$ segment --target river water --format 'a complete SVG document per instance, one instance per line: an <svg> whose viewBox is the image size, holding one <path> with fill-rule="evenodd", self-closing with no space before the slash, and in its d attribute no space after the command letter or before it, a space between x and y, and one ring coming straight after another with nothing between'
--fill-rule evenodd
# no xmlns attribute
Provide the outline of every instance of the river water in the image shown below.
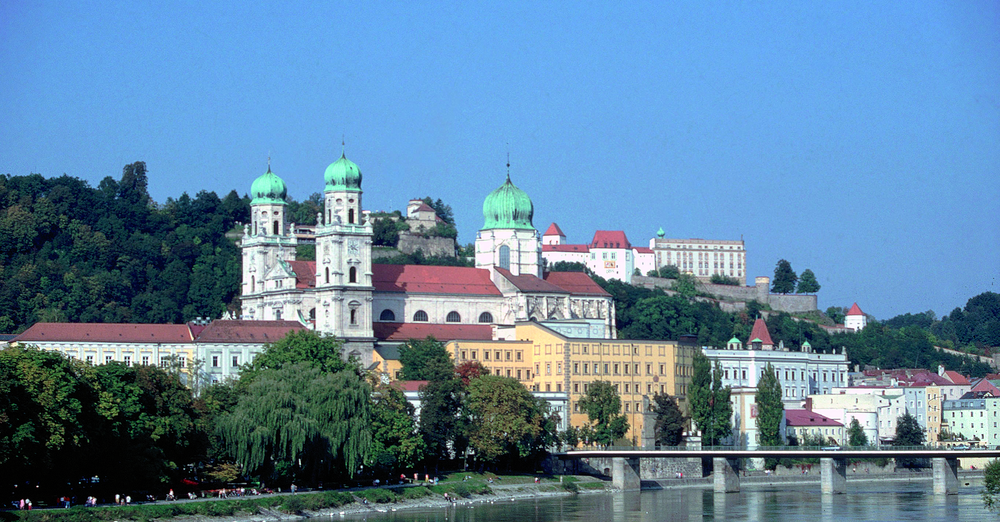
<svg viewBox="0 0 1000 522"><path fill-rule="evenodd" d="M958 495L933 495L931 481L906 482L876 481L849 483L846 494L822 495L818 483L755 487L746 485L740 493L716 494L709 489L691 488L622 493L596 494L486 503L417 510L402 510L390 513L332 517L332 519L405 522L546 521L652 522L657 521L720 521L724 520L837 522L874 521L981 521L997 517L982 507L981 480L962 487Z"/></svg>

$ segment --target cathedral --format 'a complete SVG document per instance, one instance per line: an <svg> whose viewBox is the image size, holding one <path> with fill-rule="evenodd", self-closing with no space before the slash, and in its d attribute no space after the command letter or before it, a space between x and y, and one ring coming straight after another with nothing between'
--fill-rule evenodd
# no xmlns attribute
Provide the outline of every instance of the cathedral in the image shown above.
<svg viewBox="0 0 1000 522"><path fill-rule="evenodd" d="M362 210L362 174L358 166L343 155L325 169L324 207L315 225L315 261L296 261L297 236L286 212L286 184L270 168L251 184L251 222L244 226L242 241L242 318L254 320L295 320L319 332L343 339L346 353L366 364L372 363L372 349L378 344L432 336L440 340L471 339L497 339L512 334L515 321L535 320L555 327L584 325L593 337L614 338L614 307L612 297L583 272L543 272L541 236L532 224L533 205L527 194L512 183L508 172L506 181L486 197L483 206L484 223L475 240L475 267L374 264L372 258L373 227Z"/></svg>

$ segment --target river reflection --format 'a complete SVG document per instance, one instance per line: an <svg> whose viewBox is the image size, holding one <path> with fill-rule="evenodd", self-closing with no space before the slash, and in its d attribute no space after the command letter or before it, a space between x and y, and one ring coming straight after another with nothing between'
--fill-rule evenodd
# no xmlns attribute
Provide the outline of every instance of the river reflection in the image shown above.
<svg viewBox="0 0 1000 522"><path fill-rule="evenodd" d="M725 520L839 522L868 521L980 521L992 515L983 508L979 486L963 487L958 495L942 496L933 494L930 482L872 482L848 484L848 493L839 495L821 494L817 484L794 485L777 488L745 488L741 493L717 494L708 489L683 489L561 497L513 502L509 500L424 510L414 510L346 516L334 516L334 520L358 520L402 522L549 521L651 522L668 520L687 521L720 521Z"/></svg>

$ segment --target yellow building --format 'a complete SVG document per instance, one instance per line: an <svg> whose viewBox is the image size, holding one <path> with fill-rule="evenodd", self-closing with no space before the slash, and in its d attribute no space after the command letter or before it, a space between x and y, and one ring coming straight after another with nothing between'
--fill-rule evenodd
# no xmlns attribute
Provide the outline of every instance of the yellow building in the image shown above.
<svg viewBox="0 0 1000 522"><path fill-rule="evenodd" d="M496 375L516 378L532 391L569 393L570 424L577 427L587 424L587 416L579 409L579 400L587 393L590 384L596 381L611 381L622 401L622 412L628 417L630 428L627 438L641 444L651 444L653 418L649 413L653 407L653 396L657 393L665 393L675 397L682 411L689 412L686 396L692 373L692 357L696 348L693 338L680 341L667 341L579 338L570 338L534 322L518 322L515 326L515 341L452 340L445 345L457 364L469 361L478 361Z"/></svg>

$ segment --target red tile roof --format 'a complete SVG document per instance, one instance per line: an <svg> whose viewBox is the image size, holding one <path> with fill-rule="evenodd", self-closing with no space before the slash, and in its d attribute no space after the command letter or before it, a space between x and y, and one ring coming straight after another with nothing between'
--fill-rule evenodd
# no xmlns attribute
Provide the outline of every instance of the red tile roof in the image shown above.
<svg viewBox="0 0 1000 522"><path fill-rule="evenodd" d="M419 212L429 212L436 213L436 211L426 203L423 203L414 211Z"/></svg>
<svg viewBox="0 0 1000 522"><path fill-rule="evenodd" d="M522 292L537 293L559 293L564 294L569 292L562 288L530 274L526 275L524 274L515 276L508 270L497 267L496 269L497 273L504 277Z"/></svg>
<svg viewBox="0 0 1000 522"><path fill-rule="evenodd" d="M234 342L273 343L283 338L291 331L306 330L305 326L296 321L276 320L272 321L256 320L215 320L204 329L197 338L197 342L217 342L221 343Z"/></svg>
<svg viewBox="0 0 1000 522"><path fill-rule="evenodd" d="M859 307L856 302L855 302L846 314L847 316L864 315L864 314Z"/></svg>
<svg viewBox="0 0 1000 522"><path fill-rule="evenodd" d="M633 247L634 249L637 253L648 254L652 254L653 252L652 248L646 247Z"/></svg>
<svg viewBox="0 0 1000 522"><path fill-rule="evenodd" d="M424 339L432 335L437 341L466 340L492 340L492 326L487 324L469 324L453 323L443 324L421 323L404 323L374 322L373 327L375 337L381 341L405 341L411 339Z"/></svg>
<svg viewBox="0 0 1000 522"><path fill-rule="evenodd" d="M970 385L970 383L966 377L955 371L944 371L944 377L953 383L957 385Z"/></svg>
<svg viewBox="0 0 1000 522"><path fill-rule="evenodd" d="M502 295L490 278L489 270L463 267L413 265L396 265L372 264L373 284L377 292L425 293L448 294L481 295L497 296Z"/></svg>
<svg viewBox="0 0 1000 522"><path fill-rule="evenodd" d="M543 252L578 252L585 253L589 252L589 245L569 244L556 245L546 244L542 245Z"/></svg>
<svg viewBox="0 0 1000 522"><path fill-rule="evenodd" d="M763 319L757 318L753 326L749 341L747 343L748 346L754 339L760 339L763 345L774 345L766 325Z"/></svg>
<svg viewBox="0 0 1000 522"><path fill-rule="evenodd" d="M565 237L565 235L561 229L559 228L557 224L553 222L543 235L544 236L555 235Z"/></svg>
<svg viewBox="0 0 1000 522"><path fill-rule="evenodd" d="M316 285L316 261L290 261L286 262L295 274L296 278L296 288L314 288Z"/></svg>
<svg viewBox="0 0 1000 522"><path fill-rule="evenodd" d="M148 342L167 343L188 343L194 341L189 326L185 324L135 324L113 323L40 323L35 324L15 338L13 342L81 342L132 343Z"/></svg>
<svg viewBox="0 0 1000 522"><path fill-rule="evenodd" d="M625 234L623 231L605 231L597 230L591 243L591 248L619 248L630 249L631 247Z"/></svg>
<svg viewBox="0 0 1000 522"><path fill-rule="evenodd" d="M790 427L815 426L822 426L843 427L843 424L835 420L820 414L808 410L790 409L786 409L784 413L786 421L786 425Z"/></svg>
<svg viewBox="0 0 1000 522"><path fill-rule="evenodd" d="M422 387L430 381L424 380L411 380L409 381L395 381L390 384L404 392L410 391L408 392L418 391Z"/></svg>
<svg viewBox="0 0 1000 522"><path fill-rule="evenodd" d="M572 295L599 296L603 296L610 297L611 294L607 292L584 272L549 272L544 275L544 280L567 291Z"/></svg>

